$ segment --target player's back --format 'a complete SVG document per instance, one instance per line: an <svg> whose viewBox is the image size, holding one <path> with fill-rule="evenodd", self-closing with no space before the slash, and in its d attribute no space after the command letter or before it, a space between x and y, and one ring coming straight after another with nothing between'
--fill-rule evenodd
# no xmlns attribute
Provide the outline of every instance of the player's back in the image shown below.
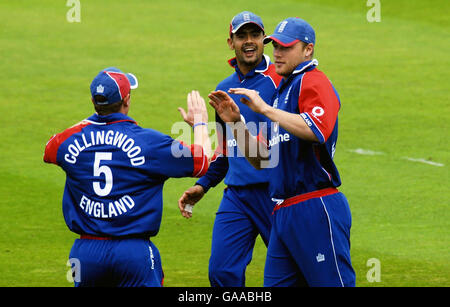
<svg viewBox="0 0 450 307"><path fill-rule="evenodd" d="M125 236L136 234L156 235L159 229L162 212L162 184L170 177L180 177L191 176L195 169L190 150L168 136L154 130L141 128L134 120L120 113L115 113L107 116L95 115L55 136L48 142L44 157L45 162L58 164L66 173L66 182L63 200L63 211L65 220L69 228L76 233L83 233L96 235Z"/></svg>

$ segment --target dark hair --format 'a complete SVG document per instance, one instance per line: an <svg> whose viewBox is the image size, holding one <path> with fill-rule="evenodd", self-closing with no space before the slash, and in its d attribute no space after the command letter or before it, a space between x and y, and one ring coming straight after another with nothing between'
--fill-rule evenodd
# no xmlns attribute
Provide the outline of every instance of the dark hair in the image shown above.
<svg viewBox="0 0 450 307"><path fill-rule="evenodd" d="M123 100L119 100L121 101L115 103L103 105L99 105L94 102L94 106L96 111L99 115L107 115L112 113L116 113L120 111L121 106L123 102ZM104 102L108 100L103 96L101 95L95 95L93 99L97 102Z"/></svg>

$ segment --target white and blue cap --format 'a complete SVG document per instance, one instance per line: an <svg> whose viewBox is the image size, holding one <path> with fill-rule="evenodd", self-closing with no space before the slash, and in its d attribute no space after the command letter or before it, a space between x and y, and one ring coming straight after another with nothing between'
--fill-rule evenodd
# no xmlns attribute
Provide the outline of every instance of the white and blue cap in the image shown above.
<svg viewBox="0 0 450 307"><path fill-rule="evenodd" d="M290 17L280 22L277 26L273 34L268 36L264 39L264 45L272 41L276 42L284 47L288 47L293 45L299 41L315 44L315 32L311 25L302 19L295 17Z"/></svg>
<svg viewBox="0 0 450 307"><path fill-rule="evenodd" d="M240 13L233 17L230 24L230 28L229 32L230 36L238 31L240 28L246 24L252 23L256 25L264 32L264 26L261 18L257 15L251 12L248 11L244 11Z"/></svg>
<svg viewBox="0 0 450 307"><path fill-rule="evenodd" d="M112 104L120 101L126 97L130 92L131 89L136 89L138 86L138 80L133 74L129 73L124 73L119 69L114 67L110 67L102 70L98 74L93 80L90 86L91 95L93 100L95 104L102 105ZM103 101L96 101L94 97L99 95L102 96L107 100Z"/></svg>

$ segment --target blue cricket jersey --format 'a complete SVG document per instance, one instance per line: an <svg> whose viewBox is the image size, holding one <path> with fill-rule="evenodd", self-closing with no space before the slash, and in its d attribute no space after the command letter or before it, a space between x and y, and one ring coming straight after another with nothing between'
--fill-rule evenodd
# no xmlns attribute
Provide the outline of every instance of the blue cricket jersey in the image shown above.
<svg viewBox="0 0 450 307"><path fill-rule="evenodd" d="M207 171L208 163L201 147L195 145L187 147L170 137L152 129L142 128L131 118L121 113L114 113L103 117L95 114L61 133L54 135L45 146L44 161L60 166L66 172L66 181L63 198L63 212L65 221L69 229L75 233L117 237L121 236L140 235L153 236L157 234L161 221L163 205L162 194L164 182L170 177L202 176Z"/></svg>
<svg viewBox="0 0 450 307"><path fill-rule="evenodd" d="M216 121L222 134L218 133L219 141L219 147L205 175L197 181L197 184L202 185L206 191L211 187L215 186L224 179L225 185L236 186L244 186L268 182L269 170L265 169L261 170L256 170L247 160L239 150L230 127L224 123L216 113ZM256 68L245 75L242 74L237 65L236 58L229 60L229 64L235 69L234 73L219 83L215 90L221 90L227 92L231 88L244 88L256 90L263 99L270 104L273 100L277 87L282 77L276 74L274 64L270 63L270 58L265 54L262 61ZM238 106L249 130L254 136L258 135L266 138L270 130L270 125L271 121L263 115L254 112L239 100L244 96L232 94L230 96Z"/></svg>
<svg viewBox="0 0 450 307"><path fill-rule="evenodd" d="M338 187L341 183L339 174L333 160L338 134L338 122L337 117L340 106L339 96L325 74L315 68L319 63L315 60L300 63L287 79L283 79L278 88L273 107L295 114L299 114L315 134L319 142L306 141L295 136L276 124L273 128L272 136L269 140L272 164L269 189L272 198L281 200L298 195L331 187Z"/></svg>

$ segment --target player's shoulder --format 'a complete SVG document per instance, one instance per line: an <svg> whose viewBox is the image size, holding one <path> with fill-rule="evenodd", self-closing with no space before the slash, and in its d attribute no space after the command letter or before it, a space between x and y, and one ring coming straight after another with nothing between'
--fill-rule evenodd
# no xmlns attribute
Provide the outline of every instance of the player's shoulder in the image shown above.
<svg viewBox="0 0 450 307"><path fill-rule="evenodd" d="M73 135L80 132L87 126L91 125L91 122L87 120L83 120L79 122L66 129L61 132L56 134L53 138L59 142L61 143L72 136Z"/></svg>
<svg viewBox="0 0 450 307"><path fill-rule="evenodd" d="M319 92L325 94L330 94L334 97L335 96L340 104L340 98L338 93L332 82L330 80L323 72L316 68L312 69L312 70L305 72L302 78L301 85L301 91L309 93L314 92L318 93ZM334 92L334 96L332 95Z"/></svg>
<svg viewBox="0 0 450 307"><path fill-rule="evenodd" d="M75 134L80 132L87 126L91 124L89 121L84 120L70 127L59 133L55 134L50 138L46 144L44 154L44 161L48 163L53 163L57 164L57 155L59 147L66 141Z"/></svg>
<svg viewBox="0 0 450 307"><path fill-rule="evenodd" d="M155 129L151 128L146 128L142 127L138 126L140 127L136 127L134 132L143 135L148 135L158 137L163 137L164 135L163 133Z"/></svg>
<svg viewBox="0 0 450 307"><path fill-rule="evenodd" d="M152 128L141 128L140 126L140 129L134 132L141 140L145 140L148 145L153 146L158 146L158 144L160 144L169 143L173 141L172 137L164 133Z"/></svg>
<svg viewBox="0 0 450 307"><path fill-rule="evenodd" d="M317 68L315 68L304 73L303 80L303 82L307 81L307 84L320 83L330 83L330 81L326 75L325 73L324 73L316 67Z"/></svg>
<svg viewBox="0 0 450 307"><path fill-rule="evenodd" d="M234 73L228 76L217 84L216 89L217 90L221 90L226 91L235 84L234 80L236 72L234 72Z"/></svg>
<svg viewBox="0 0 450 307"><path fill-rule="evenodd" d="M278 75L276 72L275 64L271 63L269 63L267 69L261 73L263 74L263 75L270 78L276 88L278 87L282 79L282 76Z"/></svg>
<svg viewBox="0 0 450 307"><path fill-rule="evenodd" d="M320 70L316 68L313 69L308 71L304 73L301 77L301 88L304 89L309 89L307 88L319 90L320 89L327 89L325 90L333 89L334 91L334 87L332 83L326 75L325 73L324 73Z"/></svg>

